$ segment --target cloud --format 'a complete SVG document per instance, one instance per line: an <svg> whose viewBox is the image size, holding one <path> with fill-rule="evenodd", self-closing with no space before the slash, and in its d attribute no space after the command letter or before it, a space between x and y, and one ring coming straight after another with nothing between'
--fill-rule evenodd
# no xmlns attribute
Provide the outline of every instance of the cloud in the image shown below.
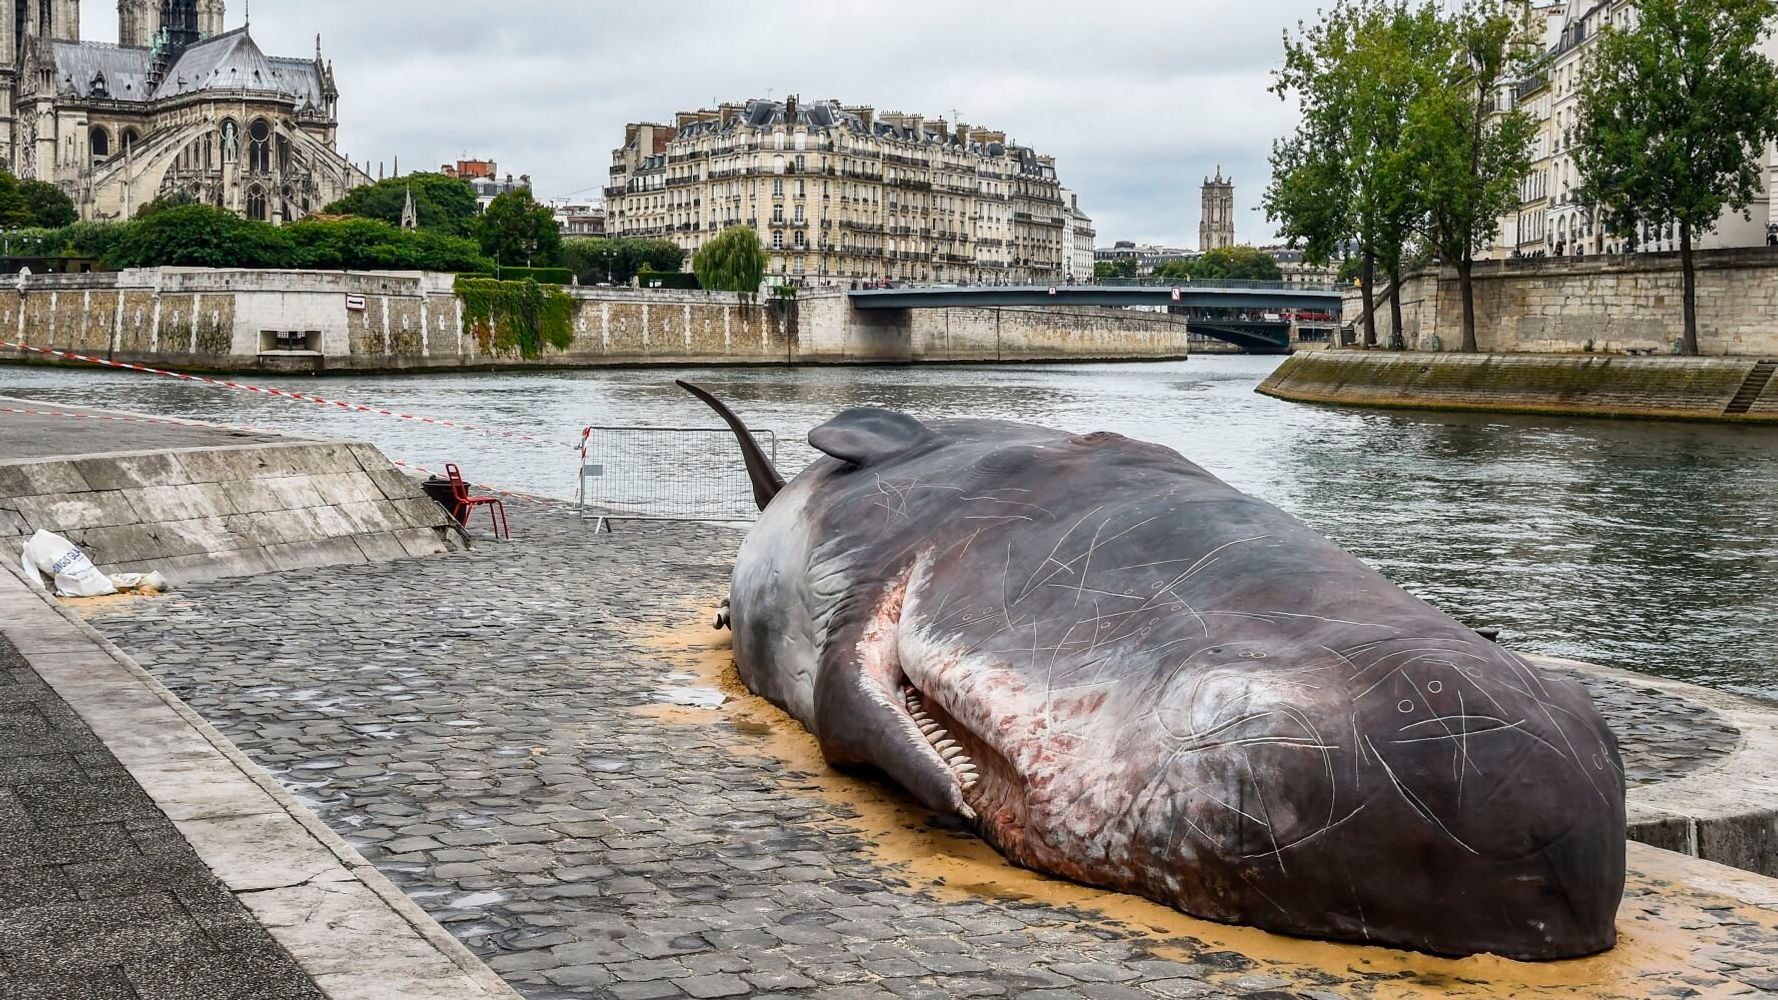
<svg viewBox="0 0 1778 1000"><path fill-rule="evenodd" d="M1265 89L1281 52L1280 31L1314 12L1305 0L1102 0L1091 3L925 0L809 2L692 0L654 5L558 0L262 0L253 7L253 35L270 54L308 56L319 32L342 91L340 149L354 160L428 170L465 154L499 160L502 170L530 174L540 196L595 192L607 179L611 153L628 121L669 120L674 112L725 100L790 94L949 117L953 110L1057 158L1058 173L1094 218L1101 244L1123 239L1196 246L1199 182L1219 166L1237 179L1238 234L1246 242L1268 242L1274 230L1255 209L1267 179L1271 140L1293 126L1293 112ZM115 9L101 0L87 0L83 28L87 39L115 40ZM242 4L231 0L227 26L242 24Z"/></svg>

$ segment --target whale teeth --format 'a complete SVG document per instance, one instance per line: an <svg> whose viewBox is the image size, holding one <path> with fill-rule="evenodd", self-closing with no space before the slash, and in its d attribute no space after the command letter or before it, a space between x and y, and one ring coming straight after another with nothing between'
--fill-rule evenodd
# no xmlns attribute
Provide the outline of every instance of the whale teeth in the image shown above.
<svg viewBox="0 0 1778 1000"><path fill-rule="evenodd" d="M939 750L941 753L947 750L958 746L957 742L949 738L938 741L934 745L935 749Z"/></svg>
<svg viewBox="0 0 1778 1000"><path fill-rule="evenodd" d="M964 756L963 751L959 748L954 748L946 749L940 751L941 756L948 762L953 761L960 757Z"/></svg>

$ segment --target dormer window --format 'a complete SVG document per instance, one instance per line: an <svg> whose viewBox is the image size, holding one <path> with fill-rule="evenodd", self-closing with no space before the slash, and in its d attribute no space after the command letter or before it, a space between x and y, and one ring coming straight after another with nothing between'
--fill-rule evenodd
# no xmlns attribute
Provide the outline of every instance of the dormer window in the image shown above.
<svg viewBox="0 0 1778 1000"><path fill-rule="evenodd" d="M89 84L89 96L101 98L109 98L108 84L102 72L96 72Z"/></svg>

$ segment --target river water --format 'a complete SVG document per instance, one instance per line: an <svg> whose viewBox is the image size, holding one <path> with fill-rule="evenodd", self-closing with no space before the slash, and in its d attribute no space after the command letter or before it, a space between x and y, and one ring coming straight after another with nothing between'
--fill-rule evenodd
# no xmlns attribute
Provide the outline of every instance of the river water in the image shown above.
<svg viewBox="0 0 1778 1000"><path fill-rule="evenodd" d="M781 368L278 378L271 383L335 398L510 430L574 439L583 425L712 426L711 414L671 384L676 376L699 381L729 400L754 427L775 429L786 474L808 461L802 435L843 407L868 403L927 417L976 416L1025 420L1080 431L1109 430L1166 444L1233 484L1302 518L1409 590L1469 624L1499 626L1515 648L1578 658L1778 698L1778 428L1322 408L1273 400L1251 391L1279 362L1275 357L1202 356L1177 363L974 367ZM0 366L0 394L316 435L370 439L392 457L435 468L455 460L472 480L572 497L578 458L567 449L531 446L421 424L144 375Z"/></svg>

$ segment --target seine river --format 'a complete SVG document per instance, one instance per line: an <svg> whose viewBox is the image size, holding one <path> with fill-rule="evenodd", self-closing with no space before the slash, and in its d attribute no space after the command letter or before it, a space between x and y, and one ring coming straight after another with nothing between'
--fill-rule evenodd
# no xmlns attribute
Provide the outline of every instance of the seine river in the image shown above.
<svg viewBox="0 0 1778 1000"><path fill-rule="evenodd" d="M842 407L874 403L929 417L972 416L1017 419L1080 431L1109 430L1164 443L1235 485L1296 514L1412 592L1469 624L1500 626L1511 645L1778 698L1778 428L1331 409L1271 400L1252 391L1279 359L1202 355L1180 363L1045 366L653 370L270 379L275 384L341 399L510 430L574 439L583 425L711 426L711 414L671 384L675 376L698 380L730 400L754 427L776 430L787 474L808 460L802 435ZM455 460L470 478L565 497L573 494L577 455L376 416L141 375L0 367L0 393L321 436L368 438L392 457L435 468Z"/></svg>

